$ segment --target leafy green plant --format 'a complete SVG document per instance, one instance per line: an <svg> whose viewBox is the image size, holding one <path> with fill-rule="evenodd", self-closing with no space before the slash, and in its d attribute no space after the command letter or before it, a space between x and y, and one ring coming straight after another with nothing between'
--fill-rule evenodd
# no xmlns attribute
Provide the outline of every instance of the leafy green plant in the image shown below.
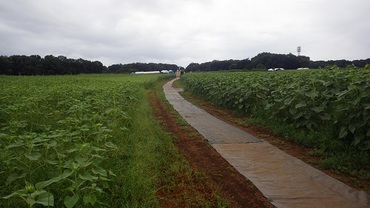
<svg viewBox="0 0 370 208"><path fill-rule="evenodd" d="M340 70L336 67L331 67L325 70L289 71L278 73L255 72L251 73L198 73L188 74L182 77L182 82L186 83L186 89L203 98L222 106L236 111L242 114L256 118L260 118L269 122L272 121L277 124L282 123L293 126L299 132L303 131L309 134L325 135L325 138L317 138L315 142L306 142L299 138L296 140L306 144L308 143L314 148L326 148L325 145L331 145L330 140L338 141L342 144L352 146L358 151L364 151L366 156L370 153L370 70L350 69ZM340 152L341 148L332 151ZM366 163L370 163L369 156Z"/></svg>
<svg viewBox="0 0 370 208"><path fill-rule="evenodd" d="M0 76L0 95L0 206L5 208L7 203L21 207L27 204L28 207L42 206L69 207L92 206L107 207L111 203L109 195L117 182L116 171L125 169L121 166L115 167L110 166L115 158L122 150L122 146L116 144L126 139L121 135L126 135L132 124L131 118L135 108L145 87L151 86L158 81L158 76L145 76L133 78L129 76L95 75L86 75L84 76L25 77L14 77Z"/></svg>

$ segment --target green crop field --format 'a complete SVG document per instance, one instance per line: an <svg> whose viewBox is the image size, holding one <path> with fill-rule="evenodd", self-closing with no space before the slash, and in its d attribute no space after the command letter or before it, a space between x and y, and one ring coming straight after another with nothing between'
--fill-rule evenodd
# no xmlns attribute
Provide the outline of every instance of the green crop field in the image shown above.
<svg viewBox="0 0 370 208"><path fill-rule="evenodd" d="M187 164L174 146L171 136L162 130L157 120L153 117L147 98L149 90L155 88L161 79L171 79L171 75L76 75L74 76L0 76L0 207L40 207L44 206L65 207L158 207L159 203L156 193L159 188L171 183L171 171L178 171ZM312 149L312 153L323 158L320 165L363 178L370 178L370 70L317 70L313 71L257 72L245 73L197 73L187 74L180 79L186 84L185 88L221 106L232 109L275 131Z"/></svg>
<svg viewBox="0 0 370 208"><path fill-rule="evenodd" d="M167 75L130 76L126 75L79 75L75 76L40 76L24 77L0 76L0 207L33 207L37 206L74 207L140 207L155 207L158 203L155 193L162 170L170 165L163 154L174 158L171 138L165 134L151 116L151 110L146 101L147 89L152 87L161 79L169 79Z"/></svg>
<svg viewBox="0 0 370 208"><path fill-rule="evenodd" d="M216 104L233 110L275 130L279 134L296 141L312 149L312 154L322 157L321 166L348 173L364 178L370 178L370 70L346 70L315 70L268 72L243 72L235 73L227 72L186 74L182 79L187 89L193 93Z"/></svg>

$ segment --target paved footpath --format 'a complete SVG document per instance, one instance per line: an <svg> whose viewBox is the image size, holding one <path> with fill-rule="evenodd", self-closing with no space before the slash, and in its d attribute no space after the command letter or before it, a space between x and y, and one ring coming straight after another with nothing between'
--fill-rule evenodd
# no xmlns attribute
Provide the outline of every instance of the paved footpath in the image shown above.
<svg viewBox="0 0 370 208"><path fill-rule="evenodd" d="M362 191L358 191L316 169L296 158L289 155L270 144L251 135L214 117L203 110L193 105L181 97L177 90L172 87L172 83L177 79L174 79L163 86L164 91L166 98L186 121L208 140L211 145L234 167L249 180L251 180L270 201L275 206L279 207L293 208L297 207L302 208L322 207L333 208L370 208L370 196Z"/></svg>

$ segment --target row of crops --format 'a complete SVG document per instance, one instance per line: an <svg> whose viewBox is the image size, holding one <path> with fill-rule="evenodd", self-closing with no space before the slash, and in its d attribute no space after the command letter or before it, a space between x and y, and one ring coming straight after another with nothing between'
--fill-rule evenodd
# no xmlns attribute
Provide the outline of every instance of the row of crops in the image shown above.
<svg viewBox="0 0 370 208"><path fill-rule="evenodd" d="M309 70L307 71L290 71L275 73L258 72L252 73L198 73L188 74L182 78L189 90L196 94L221 106L229 108L251 117L260 118L280 124L286 124L300 131L310 133L314 132L315 137L308 141L300 141L305 145L317 148L331 149L322 143L333 144L337 142L343 143L361 153L359 157L361 161L357 166L363 169L365 164L369 165L370 135L370 70Z"/></svg>
<svg viewBox="0 0 370 208"><path fill-rule="evenodd" d="M88 206L107 206L106 199L111 197L109 195L118 173L113 171L108 162L117 151L121 151L113 141L117 141L117 135L121 135L130 128L130 117L127 112L134 108L138 101L138 91L154 83L159 78L152 76L143 76L135 79L127 76L89 75L82 75L78 76L32 77L14 77L0 76L0 196L1 207L48 206L65 207Z"/></svg>

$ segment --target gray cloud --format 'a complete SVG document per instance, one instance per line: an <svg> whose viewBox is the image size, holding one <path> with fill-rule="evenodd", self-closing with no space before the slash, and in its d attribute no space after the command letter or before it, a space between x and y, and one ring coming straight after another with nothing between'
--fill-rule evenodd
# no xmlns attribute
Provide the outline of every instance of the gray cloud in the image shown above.
<svg viewBox="0 0 370 208"><path fill-rule="evenodd" d="M208 0L124 0L88 0L57 0L53 1L43 0L28 1L24 0L0 1L0 55L29 54L45 55L65 55L69 57L99 60L105 64L137 62L160 62L173 63L185 66L191 62L202 62L218 59L242 59L254 56L261 52L288 53L296 53L296 46L302 46L302 54L309 56L314 60L341 59L358 59L370 57L370 42L368 37L370 30L367 11L370 7L369 0L302 0L298 1L288 0L265 0L255 1L233 0L228 1Z"/></svg>

